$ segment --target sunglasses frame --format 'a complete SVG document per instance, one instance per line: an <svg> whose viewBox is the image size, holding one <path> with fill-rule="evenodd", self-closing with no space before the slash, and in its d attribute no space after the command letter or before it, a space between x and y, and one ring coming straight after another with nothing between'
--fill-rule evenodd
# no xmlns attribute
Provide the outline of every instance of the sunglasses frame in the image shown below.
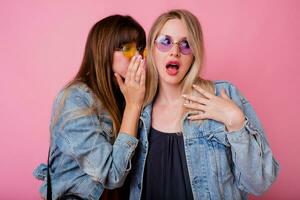
<svg viewBox="0 0 300 200"><path fill-rule="evenodd" d="M180 53L184 55L189 55L193 53L192 49L191 48L187 39L185 38L183 38L177 42L174 42L172 37L168 35L159 35L155 40L155 44L157 49L162 52L167 52L171 50L173 48L174 44L178 45ZM161 37L168 38L169 38L171 43L167 45L163 44L159 38L163 38ZM183 41L188 42L186 43L190 46L189 47L188 49L185 49L189 51L187 52L186 53L181 44ZM161 45L165 47L161 47L158 45Z"/></svg>
<svg viewBox="0 0 300 200"><path fill-rule="evenodd" d="M130 42L132 43L126 43L122 45L121 46L120 48L116 48L117 51L122 51L123 55L128 58L130 59L134 56L137 51L145 57L146 52L146 48L144 48L143 52L142 50L143 48L142 47L138 47L137 49L136 44L135 42Z"/></svg>

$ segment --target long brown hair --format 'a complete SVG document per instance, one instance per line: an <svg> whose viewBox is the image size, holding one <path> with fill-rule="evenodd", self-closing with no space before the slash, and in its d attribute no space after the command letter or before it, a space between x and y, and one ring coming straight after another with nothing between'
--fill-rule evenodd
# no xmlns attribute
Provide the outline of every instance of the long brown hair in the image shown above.
<svg viewBox="0 0 300 200"><path fill-rule="evenodd" d="M74 79L69 82L65 88L66 90L76 83L85 83L93 93L94 97L100 100L102 106L109 114L113 122L113 134L116 138L117 133L120 128L123 113L125 105L125 100L114 77L112 69L113 61L113 55L116 48L120 48L123 44L131 42L136 42L138 48L144 49L146 45L146 37L145 32L141 25L130 16L112 15L97 22L91 29L88 35L83 58L80 68ZM95 111L100 110L94 107L100 105L95 105L90 110Z"/></svg>
<svg viewBox="0 0 300 200"><path fill-rule="evenodd" d="M148 52L147 57L147 74L146 83L147 91L145 98L145 104L152 102L156 95L158 87L158 72L157 72L153 56L153 48L155 48L154 42L156 38L167 21L174 19L180 19L186 26L189 34L188 37L189 44L190 44L193 51L194 60L189 70L185 76L183 80L183 84L182 93L186 94L192 92L192 85L196 84L201 86L209 92L213 93L214 87L212 81L202 79L199 75L201 71L203 65L204 55L204 43L202 29L197 17L190 12L186 10L180 9L174 9L162 14L156 19L151 28L148 36L147 45Z"/></svg>

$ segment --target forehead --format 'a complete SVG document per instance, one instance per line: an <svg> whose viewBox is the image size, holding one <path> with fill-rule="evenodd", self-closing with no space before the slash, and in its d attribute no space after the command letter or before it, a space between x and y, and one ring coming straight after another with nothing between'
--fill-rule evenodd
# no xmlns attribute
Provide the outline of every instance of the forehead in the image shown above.
<svg viewBox="0 0 300 200"><path fill-rule="evenodd" d="M180 39L188 36L188 32L187 28L185 24L182 20L178 19L173 19L169 20L165 23L160 32L160 34L168 35L175 39Z"/></svg>

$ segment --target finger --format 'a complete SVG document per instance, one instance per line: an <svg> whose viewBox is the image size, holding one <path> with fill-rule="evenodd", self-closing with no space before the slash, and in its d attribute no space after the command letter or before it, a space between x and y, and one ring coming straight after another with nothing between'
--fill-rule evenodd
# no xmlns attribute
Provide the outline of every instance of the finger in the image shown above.
<svg viewBox="0 0 300 200"><path fill-rule="evenodd" d="M206 106L201 104L193 103L184 103L183 106L190 109L199 110L197 111L201 110L199 111L204 111L205 113L206 109Z"/></svg>
<svg viewBox="0 0 300 200"><path fill-rule="evenodd" d="M131 79L131 75L133 66L136 61L137 57L138 56L133 56L131 60L130 61L126 74L125 79L125 83L127 84Z"/></svg>
<svg viewBox="0 0 300 200"><path fill-rule="evenodd" d="M141 86L145 86L146 80L146 71L144 67L145 66L142 66L142 70L141 74L140 83Z"/></svg>
<svg viewBox="0 0 300 200"><path fill-rule="evenodd" d="M221 97L228 100L230 99L228 95L227 96L226 92L224 88L222 88L221 93Z"/></svg>
<svg viewBox="0 0 300 200"><path fill-rule="evenodd" d="M124 83L120 75L116 73L114 73L115 76L117 80L117 82L119 86L121 91L123 92Z"/></svg>
<svg viewBox="0 0 300 200"><path fill-rule="evenodd" d="M213 95L203 89L199 86L195 85L193 85L193 88L201 94L208 99L212 98L213 96Z"/></svg>
<svg viewBox="0 0 300 200"><path fill-rule="evenodd" d="M186 94L182 95L185 100L189 100L195 102L205 105L208 103L208 100L204 98L200 97L198 97L191 95L184 95Z"/></svg>
<svg viewBox="0 0 300 200"><path fill-rule="evenodd" d="M190 116L197 115L200 113L198 112L204 113L202 111L197 111L193 110L195 111L191 111L187 114Z"/></svg>
<svg viewBox="0 0 300 200"><path fill-rule="evenodd" d="M196 120L200 120L207 119L207 118L204 113L198 112L198 113L193 115L189 115L188 118L189 119L193 121Z"/></svg>
<svg viewBox="0 0 300 200"><path fill-rule="evenodd" d="M135 77L139 66L141 61L141 57L142 58L139 54L137 58L136 58L135 62L132 67L131 70L131 75L130 73L131 79L130 77L131 81L135 81Z"/></svg>
<svg viewBox="0 0 300 200"><path fill-rule="evenodd" d="M137 57L140 55L139 51L136 51L135 54L136 58Z"/></svg>
<svg viewBox="0 0 300 200"><path fill-rule="evenodd" d="M143 70L143 66L144 60L141 60L140 64L137 70L135 77L135 81L139 83L141 78L141 75Z"/></svg>

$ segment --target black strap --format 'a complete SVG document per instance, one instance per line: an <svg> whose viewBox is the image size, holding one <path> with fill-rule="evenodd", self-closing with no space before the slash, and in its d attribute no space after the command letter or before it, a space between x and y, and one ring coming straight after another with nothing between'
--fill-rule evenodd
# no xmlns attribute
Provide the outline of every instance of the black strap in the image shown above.
<svg viewBox="0 0 300 200"><path fill-rule="evenodd" d="M50 151L51 145L50 145L48 153L47 169L47 200L52 200L52 189L51 184L50 171L49 173L50 169L50 165L49 163L50 155Z"/></svg>

